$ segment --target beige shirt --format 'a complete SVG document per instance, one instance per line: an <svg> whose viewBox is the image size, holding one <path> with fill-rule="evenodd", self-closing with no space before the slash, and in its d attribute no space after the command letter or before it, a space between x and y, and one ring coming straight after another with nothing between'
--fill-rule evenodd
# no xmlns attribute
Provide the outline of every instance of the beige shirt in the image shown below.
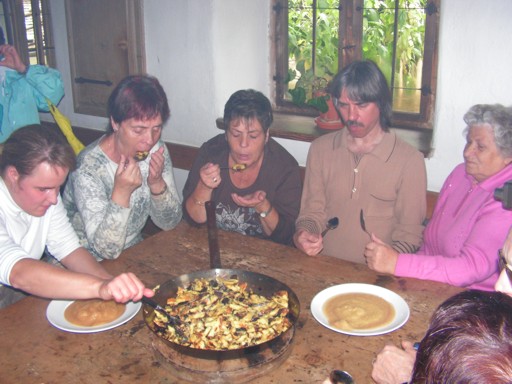
<svg viewBox="0 0 512 384"><path fill-rule="evenodd" d="M417 150L401 140L393 133L385 133L384 137L373 151L358 158L347 149L347 130L343 129L320 137L313 142L309 150L300 213L296 223L296 229L305 229L313 233L320 233L325 227L327 220L335 216L339 218L339 226L325 235L323 254L361 263L365 262L363 254L365 245L370 241L369 235L361 229L359 217L361 208L364 212L367 230L395 248L400 252L413 252L421 245L424 219L426 214L426 173L423 155Z"/></svg>

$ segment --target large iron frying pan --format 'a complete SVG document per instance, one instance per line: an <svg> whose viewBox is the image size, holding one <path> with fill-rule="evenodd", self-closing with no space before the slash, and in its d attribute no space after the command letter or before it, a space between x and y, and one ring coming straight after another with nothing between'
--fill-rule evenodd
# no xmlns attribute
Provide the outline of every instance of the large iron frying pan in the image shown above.
<svg viewBox="0 0 512 384"><path fill-rule="evenodd" d="M260 349L278 347L285 335L293 331L300 312L300 302L295 293L285 284L271 277L261 274L244 270L221 268L220 255L217 236L215 213L215 204L211 201L207 201L206 206L210 260L211 269L194 272L175 277L162 284L153 299L163 307L166 303L168 298L177 296L178 287L186 288L196 279L204 278L210 280L218 277L225 278L236 278L241 282L247 283L249 288L255 293L269 298L278 291L284 290L288 292L289 302L289 319L292 325L289 329L274 338L259 345L230 350L204 350L181 345L163 338L157 334L153 320L155 315L154 309L147 305L143 306L144 319L147 325L158 338L181 353L197 357L213 359L220 359L239 358L245 354L256 352Z"/></svg>
<svg viewBox="0 0 512 384"><path fill-rule="evenodd" d="M173 278L161 285L154 298L156 302L164 307L168 297L176 297L177 293L178 287L188 287L193 280L201 278L214 279L218 277L225 278L230 278L234 277L242 282L246 282L248 286L254 293L269 297L276 293L277 291L284 290L288 292L290 313L288 315L290 321L292 325L289 329L272 339L264 343L254 346L230 350L213 351L200 349L184 346L170 341L159 336L156 331L153 321L154 317L154 309L144 304L143 313L144 319L147 325L161 340L180 352L197 357L218 359L237 358L246 353L251 353L260 348L268 347L272 343L279 343L279 339L289 332L293 332L295 324L298 319L300 311L300 304L297 296L288 286L271 277L261 274L244 270L230 269L219 269L213 269L193 272Z"/></svg>

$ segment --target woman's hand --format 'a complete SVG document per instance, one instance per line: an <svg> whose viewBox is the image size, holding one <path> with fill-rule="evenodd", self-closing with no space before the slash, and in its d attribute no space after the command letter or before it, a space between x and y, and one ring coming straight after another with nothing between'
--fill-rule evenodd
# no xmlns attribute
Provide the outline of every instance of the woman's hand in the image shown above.
<svg viewBox="0 0 512 384"><path fill-rule="evenodd" d="M115 175L112 196L112 200L121 206L126 208L129 207L131 194L142 185L142 176L138 164L134 159L121 155L120 161Z"/></svg>
<svg viewBox="0 0 512 384"><path fill-rule="evenodd" d="M308 255L311 256L317 255L323 248L323 237L319 234L314 234L307 231L303 229L299 229L301 230L296 231L293 238L295 244L297 248L301 250Z"/></svg>
<svg viewBox="0 0 512 384"><path fill-rule="evenodd" d="M386 244L378 238L372 233L371 238L372 241L366 245L364 253L368 267L371 269L381 273L394 274L395 269L398 257L398 252L396 251L390 246Z"/></svg>
<svg viewBox="0 0 512 384"><path fill-rule="evenodd" d="M123 273L101 284L99 291L99 296L104 300L114 300L120 303L124 303L128 301L139 301L143 296L150 297L154 296L154 291L145 287L143 283L132 273Z"/></svg>
<svg viewBox="0 0 512 384"><path fill-rule="evenodd" d="M151 193L155 195L159 195L166 189L166 185L164 180L162 176L165 162L164 155L164 149L165 148L161 147L149 156L151 156L149 164L149 172L147 180Z"/></svg>
<svg viewBox="0 0 512 384"><path fill-rule="evenodd" d="M199 173L200 179L200 183L205 187L211 190L216 188L221 184L220 168L218 164L207 163L200 169Z"/></svg>
<svg viewBox="0 0 512 384"><path fill-rule="evenodd" d="M188 213L193 220L198 223L202 223L206 222L206 211L204 206L207 201L211 199L213 189L218 187L221 181L219 164L207 163L201 167L199 171L199 180L192 194L188 198L185 203L185 207Z"/></svg>
<svg viewBox="0 0 512 384"><path fill-rule="evenodd" d="M386 345L379 353L373 363L372 377L377 384L396 384L407 383L410 381L416 357L416 351L414 348L412 343L408 341L403 341L402 344L403 350L392 345Z"/></svg>
<svg viewBox="0 0 512 384"><path fill-rule="evenodd" d="M241 196L235 193L231 194L233 200L237 205L245 207L255 208L263 205L266 198L266 192L262 191L256 191L247 195Z"/></svg>
<svg viewBox="0 0 512 384"><path fill-rule="evenodd" d="M9 68L15 70L20 73L24 73L27 67L22 61L17 51L14 46L7 44L0 46L0 54L4 55L4 59L0 62L0 66L4 66Z"/></svg>

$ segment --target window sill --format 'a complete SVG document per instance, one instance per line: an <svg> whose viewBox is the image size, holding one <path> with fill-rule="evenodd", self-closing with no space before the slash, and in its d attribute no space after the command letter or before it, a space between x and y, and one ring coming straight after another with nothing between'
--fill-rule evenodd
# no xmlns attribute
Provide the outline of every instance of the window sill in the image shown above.
<svg viewBox="0 0 512 384"><path fill-rule="evenodd" d="M271 130L271 136L281 138L300 141L311 142L318 137L322 135L334 131L317 128L313 117L286 114L274 112L274 121ZM433 135L433 131L429 129L417 129L391 128L400 138L414 147L424 154L425 157L428 157L431 151L431 144ZM224 129L223 118L218 118L215 123L219 129Z"/></svg>

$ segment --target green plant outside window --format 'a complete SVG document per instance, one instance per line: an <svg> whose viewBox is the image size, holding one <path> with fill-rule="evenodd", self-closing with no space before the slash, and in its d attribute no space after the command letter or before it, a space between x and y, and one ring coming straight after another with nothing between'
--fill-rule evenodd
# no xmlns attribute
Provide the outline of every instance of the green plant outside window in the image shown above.
<svg viewBox="0 0 512 384"><path fill-rule="evenodd" d="M359 9L362 14L362 36L360 46L360 58L373 60L382 70L391 86L393 95L393 110L408 113L419 113L422 94L422 78L424 54L426 15L428 11L428 0L363 0ZM286 81L288 93L284 96L298 106L310 105L324 112L325 97L319 94L337 72L340 64L339 54L344 49L353 49L354 47L340 47L340 21L343 17L343 0L288 0L288 71Z"/></svg>

